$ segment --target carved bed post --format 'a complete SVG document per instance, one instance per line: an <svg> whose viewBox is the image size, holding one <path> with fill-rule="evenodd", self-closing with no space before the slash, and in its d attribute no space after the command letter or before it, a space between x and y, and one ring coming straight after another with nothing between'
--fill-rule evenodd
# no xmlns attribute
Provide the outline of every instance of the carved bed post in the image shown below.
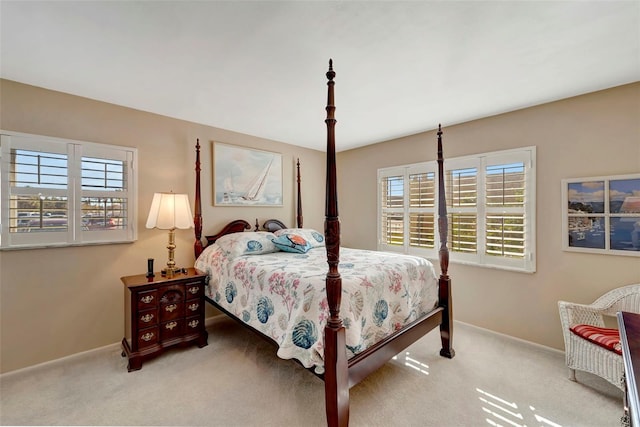
<svg viewBox="0 0 640 427"><path fill-rule="evenodd" d="M301 195L301 183L300 164L299 157L297 160L297 217L296 219L298 228L303 228L302 202Z"/></svg>
<svg viewBox="0 0 640 427"><path fill-rule="evenodd" d="M340 308L342 289L342 280L338 270L340 242L340 224L338 212L336 164L335 148L334 87L334 81L335 73L330 59L327 75L328 97L326 109L327 115L325 122L327 126L327 134L325 232L325 241L329 270L326 277L326 290L330 315L324 330L325 340L324 358L325 366L325 396L327 421L329 426L347 426L349 418L349 386L345 331L339 312Z"/></svg>
<svg viewBox="0 0 640 427"><path fill-rule="evenodd" d="M448 236L448 224L446 202L444 174L444 162L442 144L442 134L441 125L439 125L438 132L438 157L437 161L438 165L439 182L439 203L438 227L441 245L440 244L439 255L441 274L439 278L439 298L440 304L444 309L442 322L440 328L442 347L440 355L445 357L452 358L455 354L452 344L453 318L452 309L451 286L451 281L448 275L449 251L447 246Z"/></svg>
<svg viewBox="0 0 640 427"><path fill-rule="evenodd" d="M197 139L196 150L196 160L195 164L196 178L195 199L194 214L194 224L195 234L194 251L196 259L200 255L203 250L203 247L201 239L202 235L202 219L201 202L200 179L201 172L200 153L200 148L199 139Z"/></svg>

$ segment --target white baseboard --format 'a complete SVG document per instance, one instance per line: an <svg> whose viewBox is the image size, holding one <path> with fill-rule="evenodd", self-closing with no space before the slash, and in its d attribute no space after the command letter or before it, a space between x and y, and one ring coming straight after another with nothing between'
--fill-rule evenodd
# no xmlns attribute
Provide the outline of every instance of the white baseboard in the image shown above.
<svg viewBox="0 0 640 427"><path fill-rule="evenodd" d="M210 326L219 321L223 319L229 318L228 317L228 316L222 313L206 318L205 321L205 326Z"/></svg>
<svg viewBox="0 0 640 427"><path fill-rule="evenodd" d="M565 355L564 351L551 347L530 341L519 338L509 335L498 332L458 320L454 320L454 324L457 323L489 333L526 344L546 350ZM455 339L455 331L454 333L454 341Z"/></svg>
<svg viewBox="0 0 640 427"><path fill-rule="evenodd" d="M121 342L117 342L100 347L76 353L66 356L26 367L0 374L0 381L2 378L6 378L14 374L21 374L26 372L62 362L72 361L73 359L83 357L93 353L105 351L111 351L120 347Z"/></svg>
<svg viewBox="0 0 640 427"><path fill-rule="evenodd" d="M65 361L65 362L97 352L106 351L112 351L112 350L120 347L121 342L117 342L108 345L62 357L34 365L0 374L0 380L14 374L20 374L43 367ZM510 339L534 346L550 351L564 354L564 351L508 335L504 334L464 322L456 320L454 322L473 328L484 331L484 332L501 336ZM208 327L220 321L228 318L228 316L222 313L204 319L205 321L205 326Z"/></svg>
<svg viewBox="0 0 640 427"><path fill-rule="evenodd" d="M121 341L100 347L76 353L70 355L29 366L10 371L0 374L0 380L14 374L18 374L50 365L65 361L69 361L75 358L83 357L92 353L104 351L110 351L116 348L120 348ZM205 319L205 327L213 324L222 319L228 317L222 313L217 315L209 317Z"/></svg>

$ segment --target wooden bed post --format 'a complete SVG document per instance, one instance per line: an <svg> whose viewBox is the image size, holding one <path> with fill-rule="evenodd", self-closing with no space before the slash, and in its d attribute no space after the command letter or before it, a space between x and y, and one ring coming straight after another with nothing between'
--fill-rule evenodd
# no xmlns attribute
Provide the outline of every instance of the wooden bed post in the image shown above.
<svg viewBox="0 0 640 427"><path fill-rule="evenodd" d="M325 243L329 268L326 278L326 290L330 316L324 329L325 341L324 357L325 369L324 379L325 383L325 396L327 421L329 426L348 426L349 414L349 383L345 331L340 315L340 309L342 289L342 280L338 270L340 242L340 224L338 212L336 163L335 148L334 85L334 73L331 58L327 74L328 97L326 109L327 115L325 122L327 126L326 190L325 225Z"/></svg>
<svg viewBox="0 0 640 427"><path fill-rule="evenodd" d="M298 228L303 228L302 202L301 195L301 183L300 164L299 157L297 160L297 216L296 220Z"/></svg>
<svg viewBox="0 0 640 427"><path fill-rule="evenodd" d="M444 162L442 146L442 128L438 127L438 169L439 201L438 224L440 241L439 256L441 273L439 279L439 304L433 310L347 360L346 331L340 315L342 291L342 279L339 271L340 253L340 223L338 210L335 133L334 77L333 62L329 60L327 88L326 122L327 130L326 163L326 197L324 230L328 269L325 280L326 294L329 315L324 330L324 365L325 399L327 423L330 427L347 427L349 422L350 387L358 383L371 373L382 366L395 355L439 325L442 345L440 356L451 358L455 355L452 345L453 326L451 280L448 275L449 251L447 247L448 227L444 174ZM194 250L196 258L203 252L202 231L201 168L199 139L197 139L195 168L196 178L194 217L195 239ZM243 220L236 220L227 224L218 234L204 237L209 245L222 236L251 229L250 224ZM300 178L300 162L297 158L298 203L297 222L298 227L303 227ZM286 228L280 221L271 219L265 222L264 228L268 230ZM209 302L230 316L235 317L208 297ZM259 225L256 218L256 230Z"/></svg>
<svg viewBox="0 0 640 427"><path fill-rule="evenodd" d="M203 247L201 239L202 235L202 219L201 202L200 179L201 172L200 153L200 148L199 139L197 139L196 150L196 160L195 164L196 178L195 199L194 214L194 224L195 234L194 251L196 260L203 250Z"/></svg>
<svg viewBox="0 0 640 427"><path fill-rule="evenodd" d="M439 193L439 200L438 204L439 208L438 225L441 246L440 244L439 255L441 274L439 278L439 296L440 306L444 308L443 318L440 328L442 347L439 355L450 358L454 357L455 352L452 346L453 319L452 308L451 281L448 275L449 251L447 246L448 234L448 225L444 177L444 162L442 144L442 134L441 125L439 125L438 132L438 155Z"/></svg>

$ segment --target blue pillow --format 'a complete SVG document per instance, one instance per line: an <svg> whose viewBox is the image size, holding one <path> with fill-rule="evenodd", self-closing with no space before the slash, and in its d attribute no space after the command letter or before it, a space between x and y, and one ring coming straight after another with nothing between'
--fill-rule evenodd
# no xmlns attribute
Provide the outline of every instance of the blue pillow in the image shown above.
<svg viewBox="0 0 640 427"><path fill-rule="evenodd" d="M286 252L299 253L306 253L311 247L308 241L301 236L296 234L290 234L284 235L272 239L273 244L279 249Z"/></svg>
<svg viewBox="0 0 640 427"><path fill-rule="evenodd" d="M320 233L313 229L297 228L293 228L291 229L281 229L274 232L274 234L278 237L285 235L298 235L307 240L312 248L318 247L325 246L324 235Z"/></svg>

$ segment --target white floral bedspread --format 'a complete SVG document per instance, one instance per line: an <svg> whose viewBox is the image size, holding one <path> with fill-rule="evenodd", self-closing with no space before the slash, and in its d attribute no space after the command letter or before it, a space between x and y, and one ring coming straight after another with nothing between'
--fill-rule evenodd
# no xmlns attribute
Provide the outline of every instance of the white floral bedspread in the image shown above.
<svg viewBox="0 0 640 427"><path fill-rule="evenodd" d="M328 269L325 247L314 248L303 254L280 252L257 255L244 255L231 260L220 247L214 244L205 249L195 264L196 268L208 274L209 280L205 291L207 296L229 312L277 342L279 346L277 355L284 359L296 358L307 368L313 367L319 373L323 373L323 334L328 314L325 279ZM389 253L341 248L339 269L342 279L343 292L340 314L346 329L347 354L349 358L433 309L438 301L437 279L432 264L423 258Z"/></svg>

